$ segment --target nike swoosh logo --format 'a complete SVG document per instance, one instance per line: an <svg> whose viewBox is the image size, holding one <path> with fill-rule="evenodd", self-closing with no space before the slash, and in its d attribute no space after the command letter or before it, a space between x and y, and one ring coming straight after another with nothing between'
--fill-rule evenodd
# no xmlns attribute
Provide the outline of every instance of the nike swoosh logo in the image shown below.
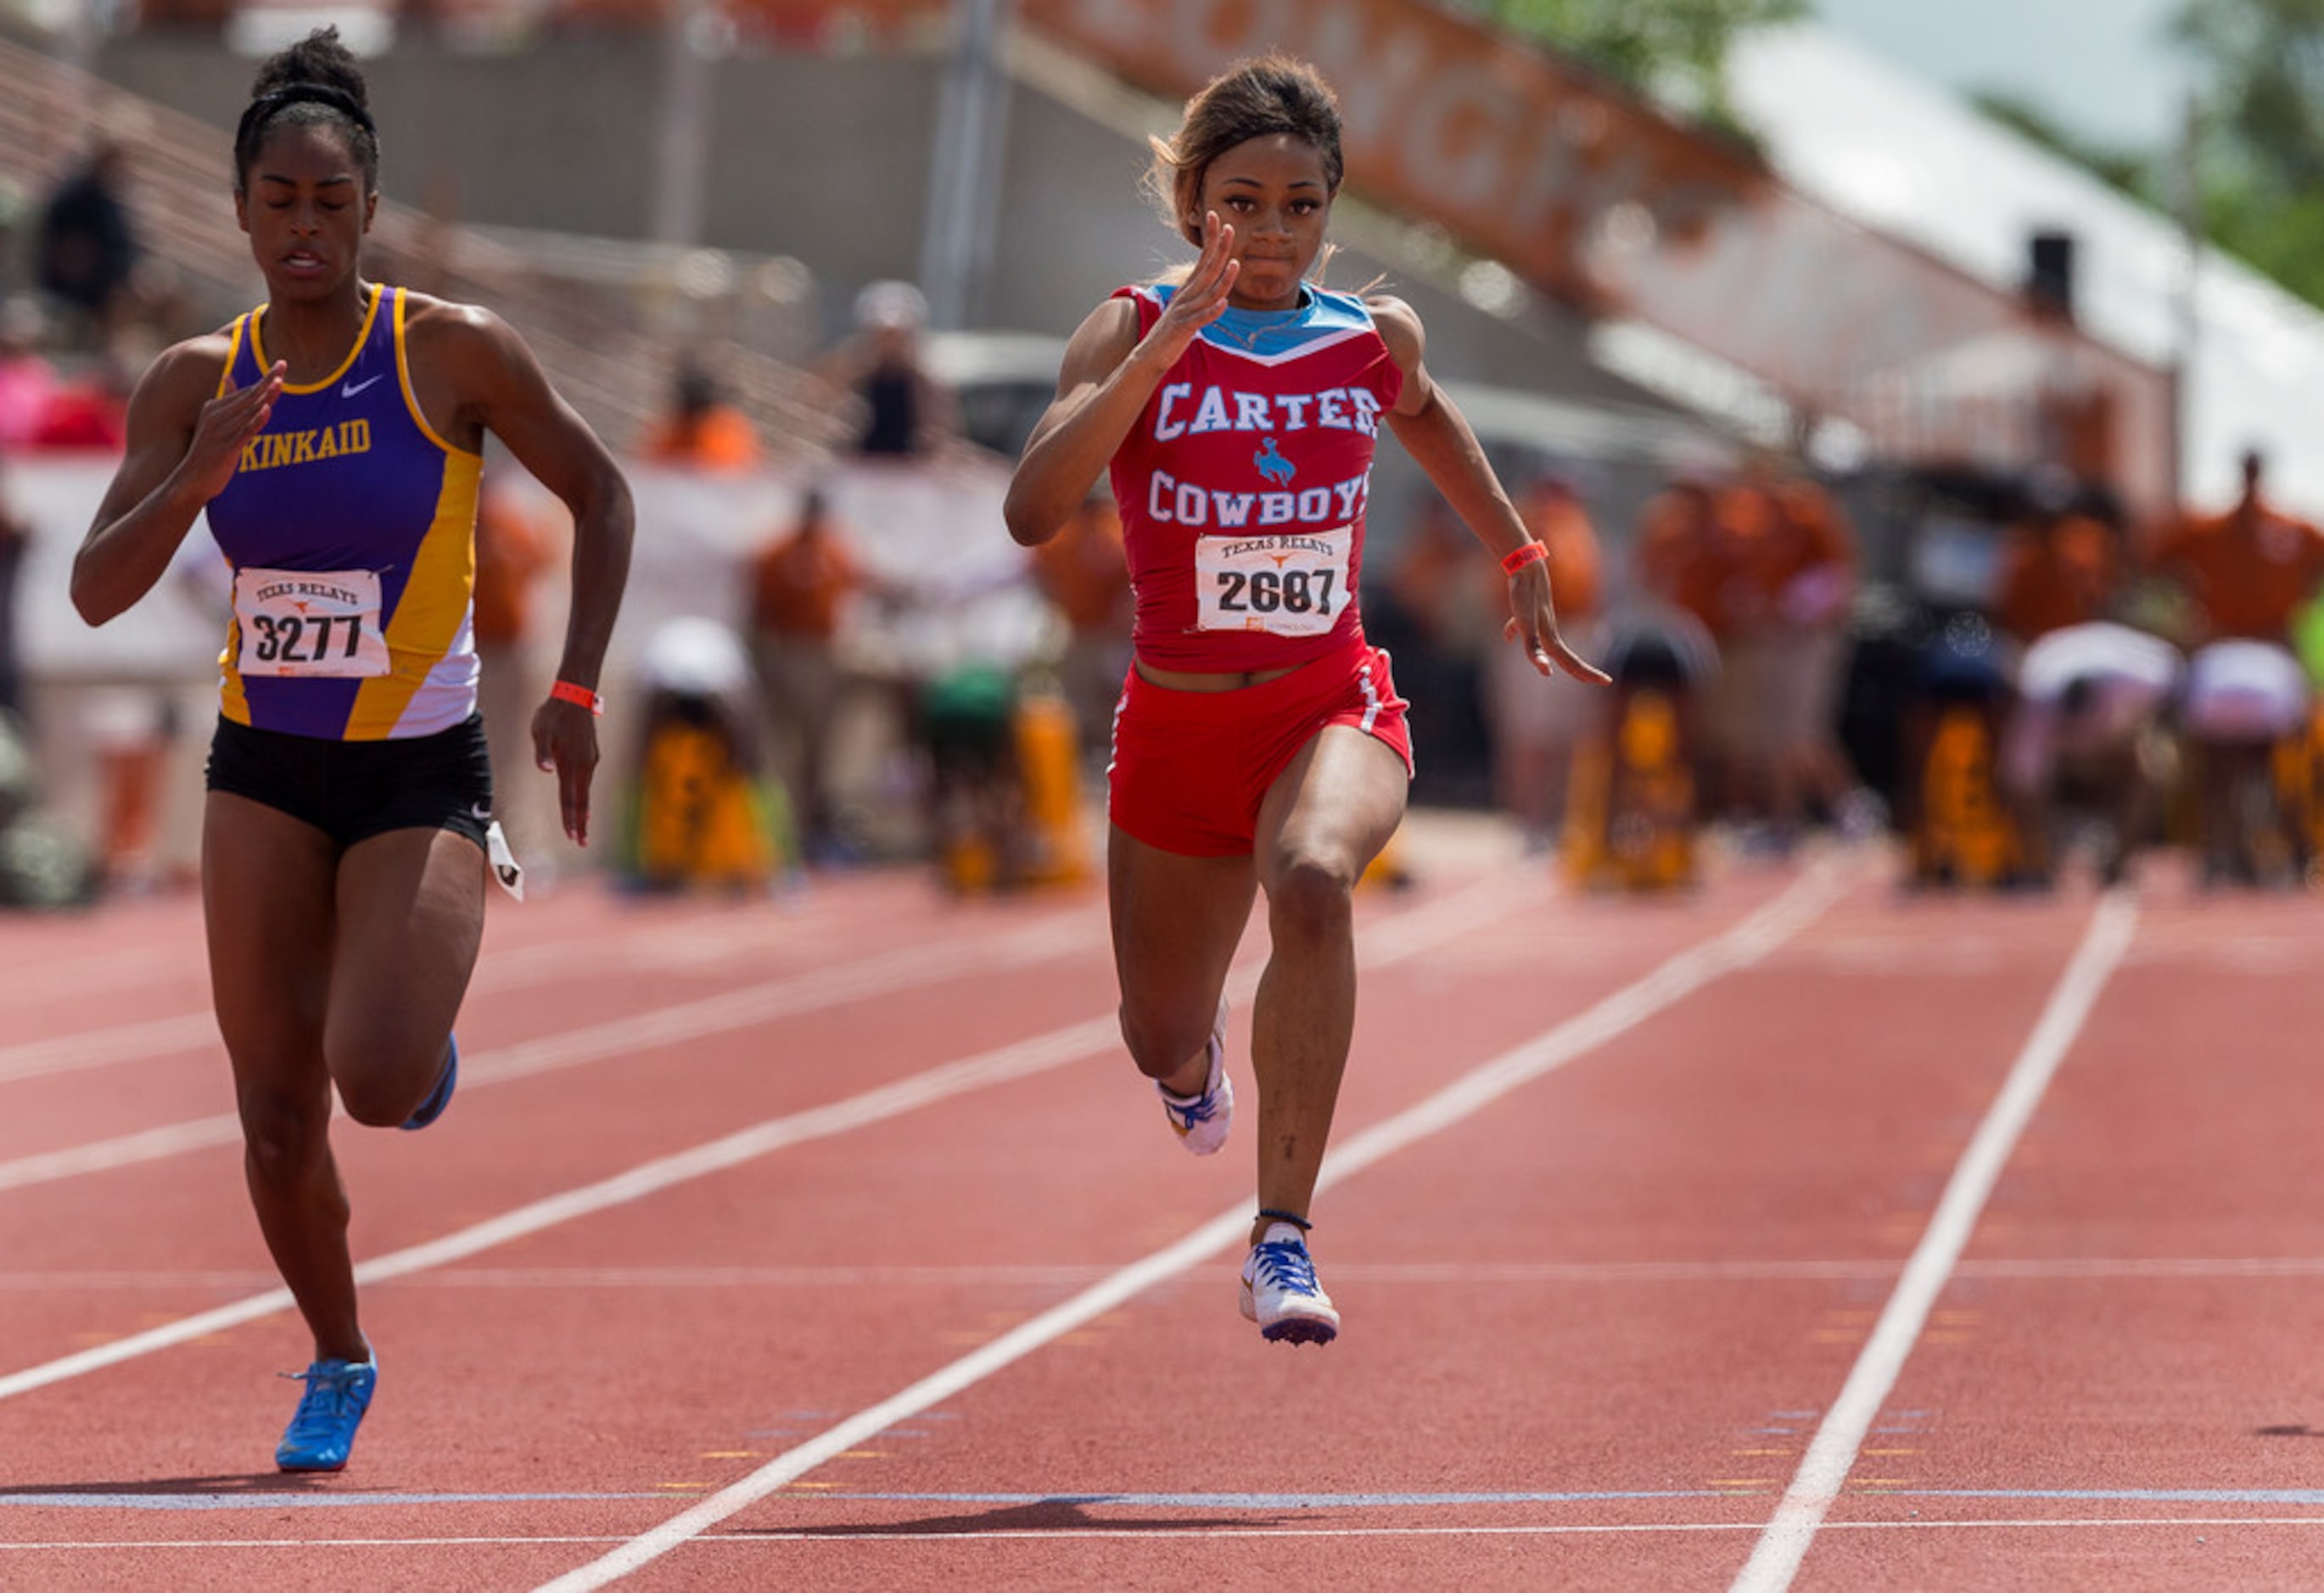
<svg viewBox="0 0 2324 1593"><path fill-rule="evenodd" d="M480 821L489 821L493 815L488 805L472 804L470 811L472 816Z"/></svg>
<svg viewBox="0 0 2324 1593"><path fill-rule="evenodd" d="M378 374L367 379L361 382L343 382L341 392L343 398L351 398L356 396L372 385L383 379L383 374Z"/></svg>

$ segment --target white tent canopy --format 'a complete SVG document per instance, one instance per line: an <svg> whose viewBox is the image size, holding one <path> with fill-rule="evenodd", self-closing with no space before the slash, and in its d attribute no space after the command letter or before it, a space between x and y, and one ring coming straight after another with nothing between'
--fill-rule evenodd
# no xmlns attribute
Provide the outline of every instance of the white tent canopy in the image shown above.
<svg viewBox="0 0 2324 1593"><path fill-rule="evenodd" d="M2207 252L2195 263L2190 293L2189 253L2178 226L1951 97L1811 23L1748 38L1729 57L1730 93L1785 182L1864 226L1914 244L1996 286L2013 289L2026 278L2029 238L2037 232L2064 232L2076 239L2075 301L2080 325L2096 338L2159 366L2186 357L2181 467L2187 497L2198 504L2225 503L2236 493L2237 456L2249 446L2267 453L2272 492L2296 512L2324 519L2324 315L2237 262Z"/></svg>

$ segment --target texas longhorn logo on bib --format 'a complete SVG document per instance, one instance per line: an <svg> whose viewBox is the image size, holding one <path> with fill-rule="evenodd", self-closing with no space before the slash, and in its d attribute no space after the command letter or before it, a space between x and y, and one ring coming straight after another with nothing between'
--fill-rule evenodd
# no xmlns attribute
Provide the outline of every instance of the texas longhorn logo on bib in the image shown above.
<svg viewBox="0 0 2324 1593"><path fill-rule="evenodd" d="M1296 637L1330 634L1349 597L1348 575L1353 540L1353 525L1342 525L1324 531L1234 537L1203 536L1194 542L1199 630L1208 631L1259 631Z"/></svg>
<svg viewBox="0 0 2324 1593"><path fill-rule="evenodd" d="M234 605L240 641L236 668L244 677L369 677L388 674L392 665L382 626L382 591L379 573L368 570L316 572L244 567L235 572Z"/></svg>

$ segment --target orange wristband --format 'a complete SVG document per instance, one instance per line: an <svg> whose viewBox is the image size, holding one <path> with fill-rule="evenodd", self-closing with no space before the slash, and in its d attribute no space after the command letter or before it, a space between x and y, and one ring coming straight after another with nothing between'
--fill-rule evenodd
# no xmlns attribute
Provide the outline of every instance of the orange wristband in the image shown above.
<svg viewBox="0 0 2324 1593"><path fill-rule="evenodd" d="M599 694L586 687L559 678L551 686L549 695L552 699L586 707L595 715L602 716L604 711L604 700Z"/></svg>
<svg viewBox="0 0 2324 1593"><path fill-rule="evenodd" d="M1504 571L1513 576L1529 565L1545 560L1547 556L1546 547L1538 539L1528 541L1504 557L1501 562Z"/></svg>

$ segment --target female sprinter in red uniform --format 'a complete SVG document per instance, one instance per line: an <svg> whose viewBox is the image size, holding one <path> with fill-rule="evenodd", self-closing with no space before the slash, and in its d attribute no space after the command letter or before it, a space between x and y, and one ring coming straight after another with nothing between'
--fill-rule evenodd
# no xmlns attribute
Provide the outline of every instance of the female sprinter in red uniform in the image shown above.
<svg viewBox="0 0 2324 1593"><path fill-rule="evenodd" d="M1266 890L1272 949L1252 1013L1252 1061L1259 1092L1258 1212L1242 1272L1241 1308L1271 1340L1329 1342L1340 1319L1314 1276L1304 1237L1354 1022L1351 889L1402 818L1410 771L1408 736L1384 654L1365 643L1356 602L1370 460L1383 417L1477 536L1510 568L1511 632L1538 668L1603 681L1560 640L1545 566L1462 416L1425 371L1421 324L1401 301L1329 293L1311 282L1342 173L1339 118L1332 91L1304 63L1272 58L1240 63L1192 98L1176 139L1157 145L1153 180L1172 226L1201 252L1182 282L1120 290L1083 321L1065 354L1057 395L1028 443L1005 504L1011 534L1028 546L1049 538L1109 465L1136 589L1134 660L1117 714L1111 778L1109 889L1124 1038L1188 1150L1208 1155L1224 1143L1232 1095L1222 1064L1223 981L1258 889Z"/></svg>
<svg viewBox="0 0 2324 1593"><path fill-rule="evenodd" d="M92 624L120 615L152 586L202 513L235 572L235 620L223 661L221 714L209 760L203 850L204 900L215 1008L233 1066L250 1192L265 1240L314 1337L305 1395L276 1455L284 1470L341 1469L378 1375L359 1317L346 1237L349 1208L327 1137L334 1094L359 1124L424 1128L449 1101L457 1070L450 1033L482 940L492 796L469 623L477 485L487 430L567 503L575 518L574 600L556 689L531 723L537 761L558 775L566 831L584 843L596 747L595 687L626 576L632 518L628 488L602 444L552 390L518 336L487 311L363 281L358 257L377 202L378 139L354 59L326 29L265 62L235 136L235 206L269 290L267 305L160 355L132 396L126 453L74 566L72 598Z"/></svg>

